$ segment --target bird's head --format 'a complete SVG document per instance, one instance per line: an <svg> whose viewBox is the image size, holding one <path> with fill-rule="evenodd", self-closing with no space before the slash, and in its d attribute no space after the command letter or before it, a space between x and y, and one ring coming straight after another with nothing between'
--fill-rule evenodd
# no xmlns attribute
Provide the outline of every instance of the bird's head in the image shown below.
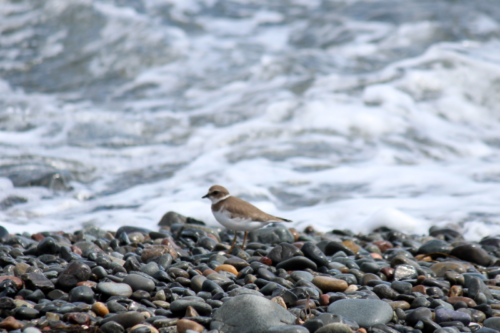
<svg viewBox="0 0 500 333"><path fill-rule="evenodd" d="M211 200L212 204L214 204L220 201L225 199L230 196L228 190L225 188L219 185L214 185L209 188L208 193L204 196L201 198L207 198Z"/></svg>

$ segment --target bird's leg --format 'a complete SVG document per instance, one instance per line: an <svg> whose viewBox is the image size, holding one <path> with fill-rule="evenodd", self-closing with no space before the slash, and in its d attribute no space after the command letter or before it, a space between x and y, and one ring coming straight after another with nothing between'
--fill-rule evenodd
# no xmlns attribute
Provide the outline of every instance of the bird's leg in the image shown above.
<svg viewBox="0 0 500 333"><path fill-rule="evenodd" d="M248 234L248 231L245 231L244 236L243 244L242 246L242 250L245 250L246 242Z"/></svg>
<svg viewBox="0 0 500 333"><path fill-rule="evenodd" d="M233 242L228 252L228 254L232 254L231 253L233 250L235 246L237 239L237 233L235 230L235 234Z"/></svg>

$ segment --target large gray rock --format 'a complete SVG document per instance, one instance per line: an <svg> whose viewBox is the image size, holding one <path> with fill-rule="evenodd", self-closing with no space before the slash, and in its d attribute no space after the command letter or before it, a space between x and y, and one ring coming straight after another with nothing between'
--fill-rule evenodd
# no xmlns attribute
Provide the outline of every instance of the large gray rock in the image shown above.
<svg viewBox="0 0 500 333"><path fill-rule="evenodd" d="M343 300L339 300L329 305L328 310L329 313L340 315L348 319L356 322L363 327L370 327L377 324L386 324L392 319L393 311L390 305L383 301L371 299L345 299Z"/></svg>
<svg viewBox="0 0 500 333"><path fill-rule="evenodd" d="M266 244L276 244L284 242L291 243L295 241L294 237L288 229L284 225L272 223L270 226L251 231L248 235L248 242L258 242Z"/></svg>
<svg viewBox="0 0 500 333"><path fill-rule="evenodd" d="M224 303L215 313L213 317L214 321L211 324L211 328L217 328L226 333L259 333L265 331L271 327L283 325L294 325L296 318L280 305L263 297L249 294L245 294L236 296Z"/></svg>

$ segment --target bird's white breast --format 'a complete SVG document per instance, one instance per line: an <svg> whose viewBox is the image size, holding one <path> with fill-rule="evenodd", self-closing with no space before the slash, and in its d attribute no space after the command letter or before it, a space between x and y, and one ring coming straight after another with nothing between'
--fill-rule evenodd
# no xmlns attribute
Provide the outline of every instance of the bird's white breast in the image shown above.
<svg viewBox="0 0 500 333"><path fill-rule="evenodd" d="M220 211L213 211L213 215L217 221L228 229L238 231L251 231L259 228L269 223L269 222L252 221L249 217L248 219L242 218L231 218L231 215L229 211L221 209Z"/></svg>

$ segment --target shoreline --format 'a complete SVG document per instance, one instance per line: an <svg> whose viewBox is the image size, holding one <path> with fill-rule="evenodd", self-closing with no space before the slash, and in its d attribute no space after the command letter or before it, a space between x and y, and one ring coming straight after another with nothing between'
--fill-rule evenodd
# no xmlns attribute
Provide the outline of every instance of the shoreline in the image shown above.
<svg viewBox="0 0 500 333"><path fill-rule="evenodd" d="M201 221L169 211L158 224L158 230L149 230L133 226L125 226L111 232L92 227L70 233L52 232L9 234L7 229L0 226L0 329L12 332L79 331L154 333L179 332L299 332L452 333L465 332L494 333L500 331L500 246L500 238L490 237L477 242L465 241L459 231L452 228L430 227L430 235L418 236L383 227L368 234L355 234L347 230L335 230L319 234L311 225L300 232L283 224L275 224L250 232L246 250L234 249L231 255L226 254L235 233L207 226Z"/></svg>

